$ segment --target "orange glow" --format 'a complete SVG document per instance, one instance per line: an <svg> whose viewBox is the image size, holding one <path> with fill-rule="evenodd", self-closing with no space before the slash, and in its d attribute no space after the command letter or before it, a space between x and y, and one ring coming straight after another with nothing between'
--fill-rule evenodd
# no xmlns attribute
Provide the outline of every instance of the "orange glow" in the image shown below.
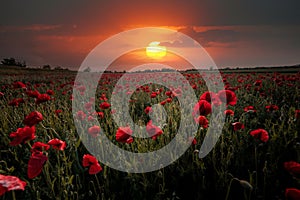
<svg viewBox="0 0 300 200"><path fill-rule="evenodd" d="M146 49L146 53L149 58L158 59L160 59L166 56L166 53L167 51L165 46L159 46L160 42L158 42L154 41L156 42L151 42Z"/></svg>

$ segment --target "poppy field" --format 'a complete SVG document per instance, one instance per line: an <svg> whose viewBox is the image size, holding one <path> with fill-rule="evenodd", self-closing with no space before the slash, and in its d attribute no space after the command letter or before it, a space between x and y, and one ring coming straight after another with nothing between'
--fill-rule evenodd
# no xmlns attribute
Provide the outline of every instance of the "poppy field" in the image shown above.
<svg viewBox="0 0 300 200"><path fill-rule="evenodd" d="M96 95L85 102L82 110L72 113L73 89L83 94L89 86L79 85L75 82L76 73L71 71L39 70L19 70L1 69L0 82L0 104L1 108L0 123L0 199L173 199L300 199L300 139L298 135L300 128L300 73L288 72L237 72L233 70L221 73L225 89L216 92L208 91L203 76L209 79L215 78L208 70L200 74L195 72L181 72L193 89L198 100L190 114L198 126L198 130L194 138L185 138L191 145L183 155L173 163L156 171L144 173L128 173L113 169L98 161L87 149L79 137L74 121L86 121L88 125L80 127L88 137L96 139L102 133L118 147L131 152L146 152L160 149L169 143L174 137L180 121L180 105L178 99L183 93L183 88L169 88L156 84L147 84L128 92L130 116L135 123L146 126L148 138L135 138L135 130L128 125L117 126L111 115L117 111L111 108L111 94L125 88L116 85L123 73L104 73L98 83ZM199 150L209 127L212 109L224 104L226 109L221 113L226 117L220 138L210 153L205 158L199 158ZM151 119L154 104L162 105L166 112L166 123L162 125ZM129 82L144 77L149 73L132 73ZM172 79L172 72L161 72L168 82ZM95 104L95 113L90 110ZM99 121L100 126L92 123Z"/></svg>

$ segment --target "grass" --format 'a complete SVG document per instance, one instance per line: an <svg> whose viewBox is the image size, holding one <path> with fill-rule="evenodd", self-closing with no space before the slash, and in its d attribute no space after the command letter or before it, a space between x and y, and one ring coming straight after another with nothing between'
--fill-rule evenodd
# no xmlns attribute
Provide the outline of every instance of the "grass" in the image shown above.
<svg viewBox="0 0 300 200"><path fill-rule="evenodd" d="M222 134L213 150L203 159L198 158L198 153L207 130L199 128L196 136L197 144L190 147L177 161L162 169L152 172L137 174L118 171L100 163L103 169L99 174L90 175L87 168L82 167L82 155L89 153L78 136L71 110L72 104L71 96L75 77L75 72L5 70L1 69L0 84L0 91L5 94L0 100L2 114L0 118L0 131L1 135L0 148L0 174L17 176L28 184L23 191L6 192L0 199L136 199L284 199L284 190L288 187L300 188L299 182L283 169L283 162L292 160L300 162L299 139L298 135L300 126L299 118L295 119L295 110L300 108L299 101L300 75L295 73L240 73L233 71L223 73L223 79L228 87L234 88L238 99L237 104L227 108L234 110L234 116L227 116ZM121 148L135 152L146 152L162 148L173 138L180 122L180 106L175 97L171 103L167 103L164 107L168 115L166 125L163 129L164 133L155 140L148 139L135 139L133 143L129 144L118 143L115 139L115 134L118 127L111 117L111 109L103 110L99 108L101 94L105 93L109 100L117 81L122 74L105 74L99 83L95 102L96 110L104 112L104 118L93 116L100 122L103 133L115 144ZM27 166L31 153L31 147L35 141L40 141L46 143L53 138L58 138L68 143L64 152L51 149L47 152L49 160L45 164L41 174L32 180L27 177ZM151 99L149 93L142 90L133 92L129 108L129 112L135 123L145 125L150 117L143 112L146 106L158 103L167 98L164 93L167 89L155 84L150 84L149 90L154 91L158 88L163 88L164 92L160 93L156 98ZM25 116L35 110L41 112L44 117L43 121L36 125L36 139L27 143L16 146L9 146L11 139L9 134L24 126L22 122ZM24 89L13 89L11 84L15 81L21 81L26 84L28 88L35 89L44 94L49 89L54 91L53 100L37 105L34 99L27 97ZM184 73L185 77L197 85L195 92L198 97L207 90L202 78L197 76L188 76ZM265 143L252 137L249 132L258 128L262 128L268 131L270 139ZM26 102L16 107L7 105L13 98L23 98ZM231 123L237 121L246 125L244 130L234 131ZM278 106L278 110L268 112L264 106L274 104ZM256 112L245 112L243 108L250 105L255 106ZM262 86L255 86L256 80L262 80ZM57 109L63 110L58 114L54 114ZM87 130L88 126L80 128Z"/></svg>

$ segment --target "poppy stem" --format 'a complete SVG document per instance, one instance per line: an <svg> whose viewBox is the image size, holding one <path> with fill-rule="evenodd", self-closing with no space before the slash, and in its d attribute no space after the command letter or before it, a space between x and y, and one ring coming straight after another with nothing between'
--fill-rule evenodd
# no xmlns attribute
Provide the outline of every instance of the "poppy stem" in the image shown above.
<svg viewBox="0 0 300 200"><path fill-rule="evenodd" d="M14 189L13 191L12 189L12 199L15 200L16 200L15 193Z"/></svg>
<svg viewBox="0 0 300 200"><path fill-rule="evenodd" d="M255 171L256 169L255 178L255 191L254 189L255 193L256 195L257 189L258 185L257 187L258 181L258 169L257 154L257 145L255 144L254 152L255 162Z"/></svg>
<svg viewBox="0 0 300 200"><path fill-rule="evenodd" d="M96 181L99 189L99 192L101 192L101 186L99 180L97 176L97 174L95 174Z"/></svg>
<svg viewBox="0 0 300 200"><path fill-rule="evenodd" d="M226 195L225 200L228 200L231 188L232 182L234 180L238 180L236 178L232 178L230 181L230 183L229 183Z"/></svg>

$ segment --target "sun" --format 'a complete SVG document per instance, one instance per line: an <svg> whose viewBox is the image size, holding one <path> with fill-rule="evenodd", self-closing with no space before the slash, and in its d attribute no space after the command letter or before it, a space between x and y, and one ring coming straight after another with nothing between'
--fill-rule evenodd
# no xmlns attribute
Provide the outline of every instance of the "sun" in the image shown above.
<svg viewBox="0 0 300 200"><path fill-rule="evenodd" d="M155 42L151 42L148 46L147 48L146 46L146 55L151 58L156 59L160 59L166 56L167 50L165 46L159 46L160 42L154 41Z"/></svg>

